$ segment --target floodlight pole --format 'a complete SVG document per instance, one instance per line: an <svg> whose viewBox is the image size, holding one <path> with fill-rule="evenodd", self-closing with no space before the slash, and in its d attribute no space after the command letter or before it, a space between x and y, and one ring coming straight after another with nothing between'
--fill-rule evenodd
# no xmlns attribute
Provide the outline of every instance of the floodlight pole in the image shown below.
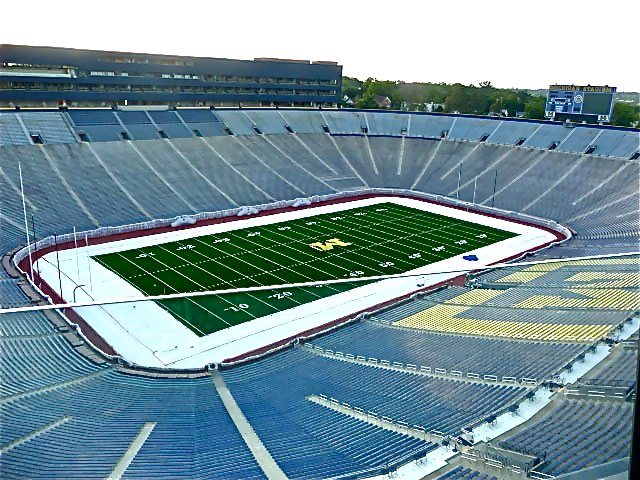
<svg viewBox="0 0 640 480"><path fill-rule="evenodd" d="M496 168L494 180L493 194L492 197L492 208L494 207L495 197L497 181L498 172Z"/></svg>
<svg viewBox="0 0 640 480"><path fill-rule="evenodd" d="M29 235L27 217L26 208L26 204L24 191L23 180L20 161L18 162L19 174L21 193L23 208L24 222L25 226L26 240L28 250L29 264L29 271L32 283L34 279L33 274L33 265L31 247Z"/></svg>
<svg viewBox="0 0 640 480"><path fill-rule="evenodd" d="M57 237L57 233L54 233L54 239L56 255L57 269L58 273L59 285L59 294L60 298L64 303L64 299L62 293L62 285L61 276L60 265L58 248Z"/></svg>
<svg viewBox="0 0 640 480"><path fill-rule="evenodd" d="M89 254L89 249L87 249L87 259L89 278L90 285L89 287L92 292L92 283L91 264L91 260ZM89 246L87 234L85 232L85 246Z"/></svg>
<svg viewBox="0 0 640 480"><path fill-rule="evenodd" d="M32 214L31 216L32 230L34 242L34 245L37 249L37 241L38 243L35 225L34 215ZM36 268L38 276L38 281L39 279L38 285L40 288L42 280L41 279L39 267L39 265L36 261Z"/></svg>
<svg viewBox="0 0 640 480"><path fill-rule="evenodd" d="M74 243L74 247L76 259L77 275L78 281L80 281L79 259L78 252L78 248L76 230L76 226L74 225L73 229Z"/></svg>
<svg viewBox="0 0 640 480"><path fill-rule="evenodd" d="M477 177L478 179L477 175L474 179L474 184L473 197L472 204L475 205L476 192L477 182Z"/></svg>

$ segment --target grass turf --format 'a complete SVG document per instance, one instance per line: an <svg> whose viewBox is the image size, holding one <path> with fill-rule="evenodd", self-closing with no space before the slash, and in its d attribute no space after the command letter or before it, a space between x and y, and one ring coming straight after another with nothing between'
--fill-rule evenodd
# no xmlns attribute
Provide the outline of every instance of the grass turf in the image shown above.
<svg viewBox="0 0 640 480"><path fill-rule="evenodd" d="M513 237L517 234L388 202L251 228L247 228L92 257L146 295L151 295L329 280L343 278L401 273ZM357 287L363 282L210 296L156 302L199 336Z"/></svg>

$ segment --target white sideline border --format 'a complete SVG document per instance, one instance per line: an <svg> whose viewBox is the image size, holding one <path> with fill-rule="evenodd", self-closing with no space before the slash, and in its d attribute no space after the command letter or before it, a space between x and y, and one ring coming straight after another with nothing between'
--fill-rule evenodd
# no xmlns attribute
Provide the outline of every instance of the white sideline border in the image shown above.
<svg viewBox="0 0 640 480"><path fill-rule="evenodd" d="M200 338L154 302L150 301L75 308L78 314L127 361L140 366L159 368L199 368L241 355L392 299L409 294L419 289L415 278L401 278L380 281L250 321ZM60 281L58 276L56 252L51 252L36 261L34 267L49 286L59 294L61 282L63 299L68 302L141 297L142 293L117 275L90 258L92 256L182 240L200 236L253 227L389 202L516 233L516 237L464 253L477 255L483 265L496 262L556 240L556 235L543 229L446 206L404 197L382 196L314 207L257 217L88 246L80 246L76 249L59 251ZM431 272L470 270L478 266L465 260L459 255L406 273L426 275L425 285L435 284L455 277L461 273L435 273Z"/></svg>

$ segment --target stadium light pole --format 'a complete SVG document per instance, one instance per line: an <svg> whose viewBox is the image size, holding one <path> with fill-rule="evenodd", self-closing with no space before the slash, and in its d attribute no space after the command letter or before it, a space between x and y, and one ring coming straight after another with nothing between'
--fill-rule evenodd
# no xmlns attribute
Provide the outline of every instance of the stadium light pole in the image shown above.
<svg viewBox="0 0 640 480"><path fill-rule="evenodd" d="M494 206L495 201L495 197L497 182L498 170L496 169L495 173L493 190L492 199L492 209Z"/></svg>
<svg viewBox="0 0 640 480"><path fill-rule="evenodd" d="M64 301L62 293L62 288L61 273L60 268L59 255L57 239L57 232L55 232L54 235L54 239L56 255L57 269L58 273L59 285L59 295L61 300Z"/></svg>
<svg viewBox="0 0 640 480"><path fill-rule="evenodd" d="M474 179L474 186L473 195L472 204L475 205L476 194L477 180L478 177L476 176Z"/></svg>
<svg viewBox="0 0 640 480"><path fill-rule="evenodd" d="M89 254L89 249L87 249L87 261L89 277L89 287L92 292L92 281L91 264L91 260ZM85 246L89 246L87 233L85 233Z"/></svg>
<svg viewBox="0 0 640 480"><path fill-rule="evenodd" d="M458 180L456 194L456 200L459 200L460 183L461 179L461 166L460 166L458 174Z"/></svg>
<svg viewBox="0 0 640 480"><path fill-rule="evenodd" d="M74 224L73 231L74 243L74 247L76 259L77 275L78 281L80 281L79 257L78 254L78 247L77 240L76 227Z"/></svg>
<svg viewBox="0 0 640 480"><path fill-rule="evenodd" d="M24 190L22 172L21 168L21 164L22 163L18 162L19 174L21 194L22 199L24 220L26 237L26 241L28 250L29 264L29 271L32 283L34 279L33 276L33 265L31 247L29 235L26 208L26 204Z"/></svg>
<svg viewBox="0 0 640 480"><path fill-rule="evenodd" d="M32 213L31 217L32 229L33 236L34 246L37 247L37 235L35 225L34 215ZM40 264L36 263L36 269L38 276L38 286L41 287L41 278L40 274L39 265Z"/></svg>

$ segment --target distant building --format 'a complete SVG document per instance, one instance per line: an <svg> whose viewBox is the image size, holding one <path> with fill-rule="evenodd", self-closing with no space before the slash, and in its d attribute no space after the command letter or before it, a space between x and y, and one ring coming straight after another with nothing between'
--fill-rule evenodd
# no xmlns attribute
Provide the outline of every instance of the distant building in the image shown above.
<svg viewBox="0 0 640 480"><path fill-rule="evenodd" d="M445 108L445 104L431 102L429 103L425 103L425 111L428 112L432 112L443 111Z"/></svg>
<svg viewBox="0 0 640 480"><path fill-rule="evenodd" d="M338 104L341 87L342 66L334 62L263 58L244 60L71 49L67 48L0 45L0 106L63 106L163 105L178 106L269 106L334 107Z"/></svg>
<svg viewBox="0 0 640 480"><path fill-rule="evenodd" d="M343 99L344 104L350 107L352 107L356 104L355 103L351 98L344 94Z"/></svg>
<svg viewBox="0 0 640 480"><path fill-rule="evenodd" d="M390 98L387 96L376 96L376 103L377 107L382 108L390 108L392 103Z"/></svg>

